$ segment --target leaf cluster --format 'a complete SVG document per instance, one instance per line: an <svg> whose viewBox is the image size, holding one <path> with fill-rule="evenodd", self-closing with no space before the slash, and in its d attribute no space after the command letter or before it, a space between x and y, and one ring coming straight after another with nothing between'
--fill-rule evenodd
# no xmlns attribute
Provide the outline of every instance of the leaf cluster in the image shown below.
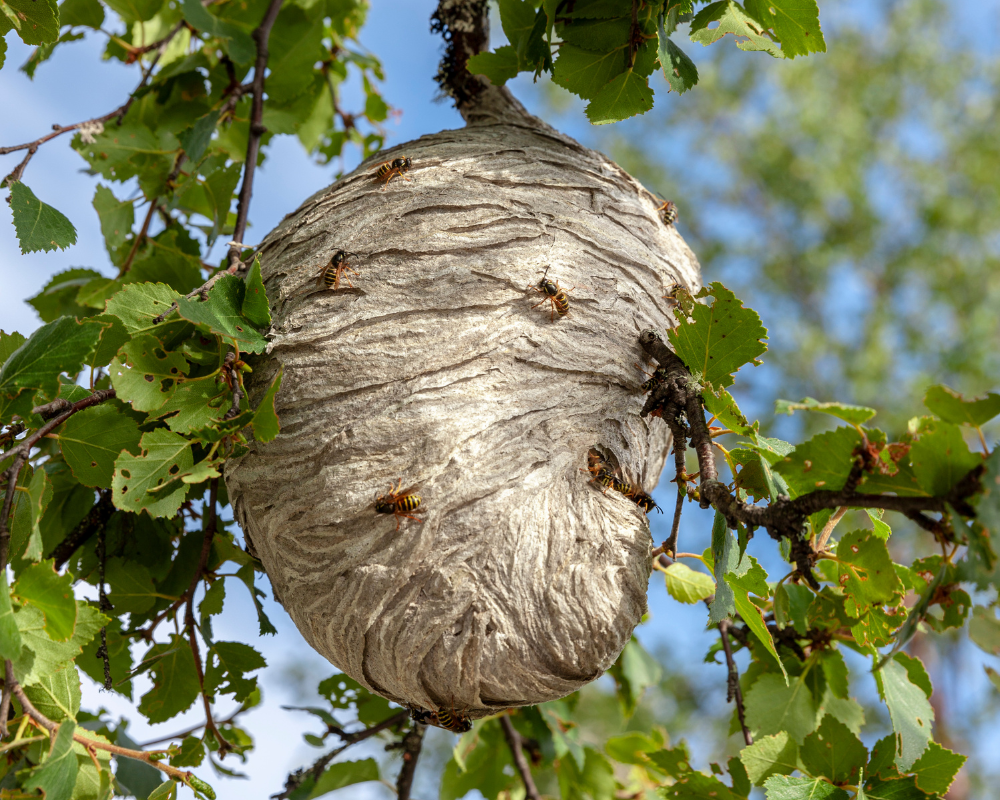
<svg viewBox="0 0 1000 800"><path fill-rule="evenodd" d="M778 59L826 51L816 0L777 0L773 2L717 0L696 11L693 0L581 0L567 5L556 0L500 0L500 18L509 44L469 58L469 71L486 77L495 85L501 85L521 72L550 73L554 82L588 102L585 113L593 124L607 124L645 113L653 107L653 92L648 79L657 68L661 69L671 91L683 93L699 82L695 64L675 41L679 24L687 23L690 41L706 47L732 34L740 50L765 52Z"/></svg>

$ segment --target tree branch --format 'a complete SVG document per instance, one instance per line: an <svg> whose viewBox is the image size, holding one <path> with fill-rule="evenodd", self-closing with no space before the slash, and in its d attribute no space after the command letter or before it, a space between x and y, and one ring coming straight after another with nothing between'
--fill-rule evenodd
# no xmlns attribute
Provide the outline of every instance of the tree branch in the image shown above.
<svg viewBox="0 0 1000 800"><path fill-rule="evenodd" d="M427 725L415 722L403 738L401 743L403 763L396 781L397 795L397 800L410 800L410 796L418 759L422 748L423 739Z"/></svg>
<svg viewBox="0 0 1000 800"><path fill-rule="evenodd" d="M88 751L99 750L141 761L163 772L169 777L189 785L193 773L170 766L152 758L150 752L130 749L92 739L78 733L74 733L73 740L83 745ZM8 685L27 715L40 726L54 734L58 729L59 724L49 719L35 708L14 676L11 662L7 660L5 664Z"/></svg>
<svg viewBox="0 0 1000 800"><path fill-rule="evenodd" d="M338 736L346 743L318 759L311 767L298 770L287 777L284 791L271 796L273 800L288 800L303 783L310 779L317 780L331 761L350 747L375 735L386 729L403 724L409 719L409 712L404 710L371 727L355 733L338 732Z"/></svg>
<svg viewBox="0 0 1000 800"><path fill-rule="evenodd" d="M718 624L728 669L727 686L727 702L732 702L735 698L738 717L746 745L753 745L753 740L745 721L745 713L742 692L739 682L739 677L733 656L732 649L729 637L732 622L728 619L724 619Z"/></svg>
<svg viewBox="0 0 1000 800"><path fill-rule="evenodd" d="M902 497L891 495L858 493L856 489L866 469L870 468L871 456L863 452L858 455L843 488L839 490L816 490L792 499L781 495L766 507L753 506L734 497L728 486L718 480L711 435L706 424L700 386L695 382L679 357L670 350L656 332L647 329L639 337L641 347L660 364L665 377L651 392L641 412L642 416L662 416L670 427L676 439L682 439L685 433L680 427L682 415L686 421L688 434L698 459L700 478L698 497L702 508L713 507L724 516L729 527L734 530L739 524L764 528L773 539L788 538L792 544L790 557L800 574L816 590L820 587L812 573L812 567L821 555L803 535L806 518L820 510L846 508L878 508L900 512L940 535L944 535L941 523L924 516L921 512L945 513L949 504L965 516L974 516L974 510L966 500L979 490L979 479L985 468L978 466L961 479L946 495L939 497Z"/></svg>
<svg viewBox="0 0 1000 800"><path fill-rule="evenodd" d="M55 570L60 570L73 555L79 547L85 543L96 533L101 532L115 510L112 502L110 490L102 490L99 494L99 499L87 515L68 536L64 539L48 554L47 558L55 560Z"/></svg>
<svg viewBox="0 0 1000 800"><path fill-rule="evenodd" d="M522 737L514 727L508 715L504 714L500 718L500 723L513 758L515 766L523 782L528 800L542 800L535 784L522 748Z"/></svg>
<svg viewBox="0 0 1000 800"><path fill-rule="evenodd" d="M240 190L237 211L237 217L233 237L234 243L241 243L245 234L255 172L261 137L267 131L262 122L265 76L269 53L268 48L269 35L280 10L283 0L271 0L262 22L254 31L252 36L256 44L257 53L254 70L252 105L249 136L243 178ZM228 256L228 263L230 270L240 262L241 246L231 244Z"/></svg>

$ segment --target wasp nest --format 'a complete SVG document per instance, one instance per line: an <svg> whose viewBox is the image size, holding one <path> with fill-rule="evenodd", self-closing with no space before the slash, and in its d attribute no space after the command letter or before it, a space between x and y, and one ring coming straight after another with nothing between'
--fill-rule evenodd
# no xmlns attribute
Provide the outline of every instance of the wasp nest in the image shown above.
<svg viewBox="0 0 1000 800"><path fill-rule="evenodd" d="M266 363L254 372L253 397L284 367L277 403L281 435L229 464L225 476L237 518L266 568L277 595L310 645L370 690L414 709L456 709L471 717L558 698L595 679L613 663L645 611L652 539L644 511L620 492L603 490L586 470L592 449L617 468L622 479L651 492L669 451L669 432L660 420L642 420L639 331L669 325L669 288L677 282L692 287L700 280L696 258L658 211L658 201L615 164L517 110L503 115L483 114L464 129L430 135L383 154L305 202L265 239L259 254L274 319ZM402 480L400 490L423 498L412 519L377 513L374 499ZM359 255L350 257L335 291L321 275L338 249ZM544 276L568 291L569 311L533 289ZM411 158L411 167L384 184L376 176L378 161Z"/></svg>

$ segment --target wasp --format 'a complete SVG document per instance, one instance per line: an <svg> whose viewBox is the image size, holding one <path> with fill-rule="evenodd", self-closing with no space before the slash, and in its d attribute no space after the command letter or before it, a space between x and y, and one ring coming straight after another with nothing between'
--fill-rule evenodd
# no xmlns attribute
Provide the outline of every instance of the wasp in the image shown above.
<svg viewBox="0 0 1000 800"><path fill-rule="evenodd" d="M528 287L543 294L543 299L532 307L532 310L547 301L552 303L552 307L551 320L554 321L554 317L558 313L561 317L567 314L570 306L568 292L573 290L575 287L568 289L561 288L558 283L549 280L544 276L535 287Z"/></svg>
<svg viewBox="0 0 1000 800"><path fill-rule="evenodd" d="M631 499L636 492L636 488L628 482L618 477L613 478L612 488L622 494Z"/></svg>
<svg viewBox="0 0 1000 800"><path fill-rule="evenodd" d="M420 708L408 707L411 719L418 724L432 724L434 717L433 713Z"/></svg>
<svg viewBox="0 0 1000 800"><path fill-rule="evenodd" d="M630 498L647 514L654 509L662 513L662 511L650 495L640 489L631 494Z"/></svg>
<svg viewBox="0 0 1000 800"><path fill-rule="evenodd" d="M344 273L349 272L356 275L361 274L347 265L348 257L361 258L355 253L349 252L342 250L338 250L333 255L329 263L325 265L321 273L322 281L327 288L332 288L336 292L339 288L339 283L343 275L352 289L353 285Z"/></svg>
<svg viewBox="0 0 1000 800"><path fill-rule="evenodd" d="M402 478L396 488L391 485L388 494L376 496L374 503L376 513L394 514L396 518L396 531L400 529L401 518L408 518L423 522L424 520L405 512L415 511L421 504L423 499L419 496L400 491L402 483Z"/></svg>
<svg viewBox="0 0 1000 800"><path fill-rule="evenodd" d="M647 372L638 364L634 365L650 377L640 385L640 389L646 392L652 391L666 379L667 375L667 369L659 367L652 373Z"/></svg>
<svg viewBox="0 0 1000 800"><path fill-rule="evenodd" d="M468 716L459 712L441 708L433 716L434 722L437 726L456 733L464 733L472 729L472 723Z"/></svg>
<svg viewBox="0 0 1000 800"><path fill-rule="evenodd" d="M580 469L591 473L592 481L603 487L602 493L606 494L608 488L614 488L614 484L616 480L613 471L607 463L598 455L591 451L588 455L588 466L586 470Z"/></svg>
<svg viewBox="0 0 1000 800"><path fill-rule="evenodd" d="M663 223L668 226L674 225L678 218L678 212L676 204L670 201L665 201L657 210Z"/></svg>
<svg viewBox="0 0 1000 800"><path fill-rule="evenodd" d="M377 167L376 174L376 179L384 184L383 191L387 188L388 183L397 175L407 181L411 180L404 175L411 169L411 159L408 157L401 157L393 160L384 162Z"/></svg>

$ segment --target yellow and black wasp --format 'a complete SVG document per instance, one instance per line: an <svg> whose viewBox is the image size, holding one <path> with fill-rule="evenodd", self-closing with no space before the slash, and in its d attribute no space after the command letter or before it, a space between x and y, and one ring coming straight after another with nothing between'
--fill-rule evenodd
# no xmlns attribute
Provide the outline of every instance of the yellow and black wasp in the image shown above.
<svg viewBox="0 0 1000 800"><path fill-rule="evenodd" d="M330 262L323 267L321 274L321 278L324 285L328 288L332 287L334 291L338 291L340 282L342 275L349 285L353 289L353 285L344 273L349 272L356 275L361 274L347 265L347 259L351 257L360 258L358 254L342 250L337 250L331 258Z"/></svg>
<svg viewBox="0 0 1000 800"><path fill-rule="evenodd" d="M422 498L415 494L411 494L406 491L401 491L402 478L394 488L391 483L388 494L376 496L374 503L376 513L389 514L394 514L396 518L396 531L400 529L401 518L409 518L422 523L424 520L406 512L414 511L422 504Z"/></svg>
<svg viewBox="0 0 1000 800"><path fill-rule="evenodd" d="M588 466L586 470L580 470L588 472L592 475L592 481L603 487L602 493L606 494L608 488L614 488L614 484L616 480L612 467L593 451L588 454Z"/></svg>
<svg viewBox="0 0 1000 800"><path fill-rule="evenodd" d="M545 295L540 302L532 306L532 310L547 301L552 303L551 322L557 314L562 317L568 313L570 305L568 293L576 287L565 289L561 288L558 283L545 278L548 269L536 286L530 288Z"/></svg>
<svg viewBox="0 0 1000 800"><path fill-rule="evenodd" d="M640 489L629 495L630 499L638 505L647 514L654 509L662 513L664 513L649 494Z"/></svg>
<svg viewBox="0 0 1000 800"><path fill-rule="evenodd" d="M678 218L678 210L676 204L671 201L665 201L657 210L663 223L668 226L674 225Z"/></svg>
<svg viewBox="0 0 1000 800"><path fill-rule="evenodd" d="M464 733L472 729L472 723L469 717L463 713L452 710L440 708L433 716L432 724L455 733Z"/></svg>
<svg viewBox="0 0 1000 800"><path fill-rule="evenodd" d="M392 160L384 162L377 167L376 172L376 180L384 184L383 191L387 188L388 183L397 175L407 181L411 180L404 175L412 166L410 157L401 157Z"/></svg>

